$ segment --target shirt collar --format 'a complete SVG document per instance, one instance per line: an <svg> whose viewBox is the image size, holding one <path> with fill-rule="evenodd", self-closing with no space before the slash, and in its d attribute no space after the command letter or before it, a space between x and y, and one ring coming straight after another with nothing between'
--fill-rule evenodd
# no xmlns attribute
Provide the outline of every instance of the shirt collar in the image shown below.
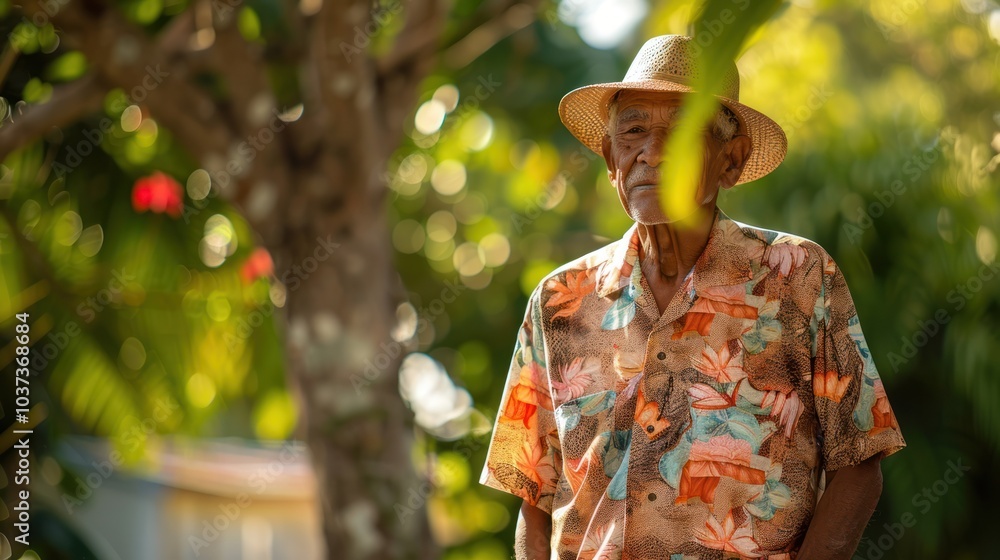
<svg viewBox="0 0 1000 560"><path fill-rule="evenodd" d="M713 286L728 285L746 282L754 277L753 261L762 254L765 242L754 233L743 229L745 225L730 218L717 206L707 244L692 269L685 278L685 290L699 291ZM596 281L597 295L605 297L639 280L636 274L639 244L638 225L634 223L614 246L611 256L599 269Z"/></svg>

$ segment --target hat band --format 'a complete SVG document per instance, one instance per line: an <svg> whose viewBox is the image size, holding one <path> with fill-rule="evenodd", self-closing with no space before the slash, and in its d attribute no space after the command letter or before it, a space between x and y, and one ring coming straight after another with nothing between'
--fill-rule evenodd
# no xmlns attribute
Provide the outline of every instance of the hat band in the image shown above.
<svg viewBox="0 0 1000 560"><path fill-rule="evenodd" d="M624 78L623 83L653 80L670 82L689 87L691 87L692 76L682 76L660 71L646 71L636 75L628 75ZM723 91L717 94L738 102L738 88L734 92L731 88L729 91Z"/></svg>

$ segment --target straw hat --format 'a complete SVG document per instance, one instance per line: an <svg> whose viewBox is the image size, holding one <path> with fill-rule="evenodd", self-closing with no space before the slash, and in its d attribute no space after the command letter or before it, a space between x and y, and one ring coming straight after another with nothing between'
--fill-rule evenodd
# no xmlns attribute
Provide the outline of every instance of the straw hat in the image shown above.
<svg viewBox="0 0 1000 560"><path fill-rule="evenodd" d="M626 89L639 91L688 92L694 91L688 84L699 75L700 69L696 66L692 52L694 46L690 37L678 35L665 35L649 39L638 52L623 80L619 82L595 84L575 89L564 96L559 105L559 115L565 126L586 146L598 154L602 154L602 139L606 133L608 120L608 102L615 92ZM737 183L741 184L760 178L775 169L784 158L787 148L786 136L778 124L763 114L739 102L739 75L735 64L731 63L725 74L717 99L737 116L740 122L739 132L748 136L752 143L752 151Z"/></svg>

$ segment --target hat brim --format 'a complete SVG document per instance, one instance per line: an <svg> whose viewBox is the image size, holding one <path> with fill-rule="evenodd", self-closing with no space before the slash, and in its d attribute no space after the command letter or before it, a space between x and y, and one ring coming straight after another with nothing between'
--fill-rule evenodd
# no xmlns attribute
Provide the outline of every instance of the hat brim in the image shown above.
<svg viewBox="0 0 1000 560"><path fill-rule="evenodd" d="M586 146L597 154L602 155L602 140L607 130L607 103L617 90L690 93L694 90L686 85L664 80L653 80L605 83L590 85L575 89L564 96L559 105L559 117L570 132ZM716 95L717 99L734 113L740 121L740 132L750 137L752 148L751 153L736 184L746 183L762 177L774 170L782 161L787 151L787 139L781 127L767 116L737 101Z"/></svg>

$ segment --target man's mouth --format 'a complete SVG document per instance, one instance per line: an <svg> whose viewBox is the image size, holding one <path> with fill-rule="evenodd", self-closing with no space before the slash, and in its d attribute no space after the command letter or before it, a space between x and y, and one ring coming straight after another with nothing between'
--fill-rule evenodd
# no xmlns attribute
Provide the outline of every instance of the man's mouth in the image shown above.
<svg viewBox="0 0 1000 560"><path fill-rule="evenodd" d="M631 187L629 191L636 191L652 189L657 188L659 184L653 183L640 183L642 184L637 184Z"/></svg>

